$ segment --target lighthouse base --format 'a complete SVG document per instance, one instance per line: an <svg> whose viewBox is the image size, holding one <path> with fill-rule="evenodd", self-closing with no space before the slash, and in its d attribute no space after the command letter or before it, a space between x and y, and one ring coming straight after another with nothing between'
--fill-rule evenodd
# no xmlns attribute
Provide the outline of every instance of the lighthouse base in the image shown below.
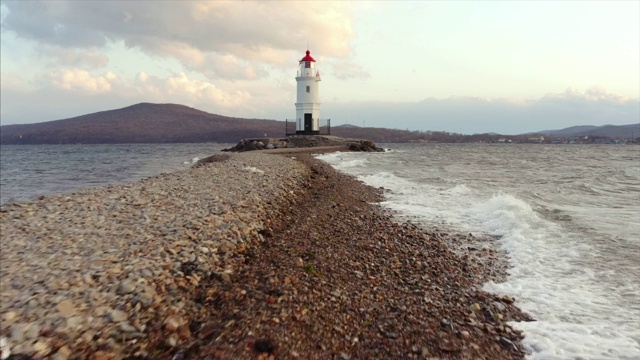
<svg viewBox="0 0 640 360"><path fill-rule="evenodd" d="M295 135L319 135L320 133L320 131L306 130L302 130L304 131L296 131Z"/></svg>

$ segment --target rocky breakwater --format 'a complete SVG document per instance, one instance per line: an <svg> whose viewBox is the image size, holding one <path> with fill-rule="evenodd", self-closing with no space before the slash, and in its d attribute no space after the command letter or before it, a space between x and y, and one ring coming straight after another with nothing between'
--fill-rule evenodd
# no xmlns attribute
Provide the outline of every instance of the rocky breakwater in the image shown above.
<svg viewBox="0 0 640 360"><path fill-rule="evenodd" d="M284 138L271 138L243 139L235 146L222 151L241 152L259 150L267 150L287 148L303 148L336 147L336 150L345 151L382 152L385 150L379 147L373 142L369 140L349 138L345 138L327 135L294 135Z"/></svg>
<svg viewBox="0 0 640 360"><path fill-rule="evenodd" d="M0 208L1 245L0 260L0 331L3 359L10 354L38 358L116 359L131 356L146 357L158 348L171 349L190 343L194 329L190 314L199 313L203 305L193 298L193 290L216 278L223 283L233 281L244 253L264 240L265 225L263 219L289 204L307 181L309 168L289 158L253 152L224 157L188 170L156 176L134 183L80 191L70 194L44 198L31 202L6 205ZM150 338L159 339L152 344Z"/></svg>
<svg viewBox="0 0 640 360"><path fill-rule="evenodd" d="M530 319L515 306L514 299L492 295L481 291L482 284L489 280L499 281L504 272L498 253L485 245L491 240L464 234L447 234L440 230L426 231L412 224L396 222L393 215L374 203L382 200L381 191L364 185L356 179L334 171L330 166L298 151L294 157L308 165L311 171L308 185L298 194L295 205L284 209L271 219L261 246L250 247L244 255L245 261L236 268L235 276L229 281L216 277L202 281L192 295L202 306L199 312L190 313L193 330L190 343L178 349L158 349L151 357L161 359L501 359L523 359L525 354L520 343L523 334L509 326L508 321Z"/></svg>

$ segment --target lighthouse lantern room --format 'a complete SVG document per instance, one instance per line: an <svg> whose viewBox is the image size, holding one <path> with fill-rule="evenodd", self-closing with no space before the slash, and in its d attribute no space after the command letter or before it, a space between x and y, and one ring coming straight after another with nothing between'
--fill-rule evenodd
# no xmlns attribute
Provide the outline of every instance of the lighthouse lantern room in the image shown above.
<svg viewBox="0 0 640 360"><path fill-rule="evenodd" d="M296 134L304 134L308 135L319 134L320 127L319 114L320 103L319 100L319 83L321 80L320 75L316 68L316 61L310 54L308 49L305 56L299 62L299 69L296 77L297 85L297 102L295 103L296 111Z"/></svg>

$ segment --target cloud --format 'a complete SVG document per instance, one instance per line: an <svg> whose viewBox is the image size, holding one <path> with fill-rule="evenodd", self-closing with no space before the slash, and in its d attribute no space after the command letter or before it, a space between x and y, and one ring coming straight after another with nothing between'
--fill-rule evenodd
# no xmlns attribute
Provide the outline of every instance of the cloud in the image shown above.
<svg viewBox="0 0 640 360"><path fill-rule="evenodd" d="M352 27L352 16L346 4L337 2L263 2L211 1L163 2L161 6L154 2L142 1L136 2L76 1L39 2L19 1L3 3L8 10L2 25L4 30L14 32L20 37L29 39L56 49L80 49L94 51L110 43L122 41L129 47L136 47L148 54L173 57L181 62L190 70L197 70L211 76L234 79L253 79L266 76L268 72L261 66L289 67L309 41L313 50L330 58L345 58L349 55L354 34ZM105 66L98 60L85 57L85 62L95 61L99 65Z"/></svg>
<svg viewBox="0 0 640 360"><path fill-rule="evenodd" d="M633 99L610 93L601 87L593 87L584 91L571 88L564 92L548 94L538 99L495 99L475 97L453 97L442 99L430 98L417 102L390 103L386 102L352 103L323 103L322 117L332 118L334 125L345 123L347 118L350 123L359 125L366 120L366 126L455 132L468 134L494 132L505 134L515 134L553 129L559 129L576 125L602 125L607 124L622 125L638 123L640 116L640 99Z"/></svg>
<svg viewBox="0 0 640 360"><path fill-rule="evenodd" d="M16 74L2 73L2 92L0 93L2 105L2 124L40 122L91 113L102 109L106 110L130 105L137 102L170 103L182 104L206 111L232 116L249 116L253 113L258 113L265 103L269 106L269 99L256 101L248 91L242 90L242 85L228 91L208 81L194 78L184 72L166 77L159 77L142 72L129 79L119 77L111 71L93 73L83 69L74 68L53 71L39 81L46 82L45 86L33 87Z"/></svg>
<svg viewBox="0 0 640 360"><path fill-rule="evenodd" d="M244 105L252 98L248 92L239 90L230 92L223 90L208 82L195 79L191 79L184 73L161 80L156 78L148 79L143 83L147 84L151 81L156 83L156 89L165 88L164 96L174 99L178 98L182 98L193 104L198 104L204 102L208 102L216 107L225 109L232 108L236 108Z"/></svg>
<svg viewBox="0 0 640 360"><path fill-rule="evenodd" d="M118 78L114 73L110 71L98 76L94 76L86 70L80 69L70 69L64 70L54 71L49 74L49 77L53 86L59 89L67 90L91 94L98 94L108 92L112 90L112 83L118 80Z"/></svg>
<svg viewBox="0 0 640 360"><path fill-rule="evenodd" d="M597 102L604 102L622 104L633 100L628 97L610 93L602 86L593 86L583 92L575 88L567 88L565 92L561 93L551 93L544 96L541 100L541 102L548 101L570 101L574 103Z"/></svg>
<svg viewBox="0 0 640 360"><path fill-rule="evenodd" d="M38 50L42 56L53 58L55 63L61 63L71 67L81 67L91 69L101 68L108 65L109 59L107 55L98 51L94 48L90 49L83 49L79 50L75 49L70 49L55 45L44 44L38 48Z"/></svg>
<svg viewBox="0 0 640 360"><path fill-rule="evenodd" d="M97 75L83 69L65 69L49 73L49 84L60 90L78 93L88 96L109 93L114 93L123 98L137 99L141 98L148 99L153 102L166 102L179 103L192 106L206 104L223 109L237 108L245 106L252 98L251 94L246 91L238 90L226 91L207 81L191 78L184 72L164 78L150 75L145 72L139 72L134 79L124 80L110 71Z"/></svg>

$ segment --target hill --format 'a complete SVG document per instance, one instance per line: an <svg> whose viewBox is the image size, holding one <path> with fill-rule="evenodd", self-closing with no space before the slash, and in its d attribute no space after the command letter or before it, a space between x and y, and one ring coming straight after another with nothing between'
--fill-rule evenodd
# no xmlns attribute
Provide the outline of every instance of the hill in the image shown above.
<svg viewBox="0 0 640 360"><path fill-rule="evenodd" d="M196 143L203 142L234 143L244 138L257 138L266 136L277 137L285 135L285 121L237 118L213 114L182 105L140 103L124 108L94 113L66 119L32 124L6 125L0 127L0 144L72 144L81 143L85 144L134 143ZM375 128L361 128L353 126L340 126L331 129L332 135L354 138L364 138L377 142L405 142L420 138L421 132ZM289 123L289 132L295 132L295 124Z"/></svg>
<svg viewBox="0 0 640 360"><path fill-rule="evenodd" d="M184 105L140 103L128 107L89 114L71 118L33 124L5 125L0 127L0 144L56 144L175 143L200 143L204 142L235 143L244 138L285 137L285 122L273 120L237 118L208 113ZM331 128L331 134L339 137L367 139L379 143L426 142L450 143L469 142L496 142L502 135L493 133L487 134L464 135L446 132L414 131L366 127L345 124ZM559 137L582 136L601 136L628 139L640 136L640 123L621 126L578 126L560 130L544 131L537 133ZM513 140L526 142L527 134L513 136ZM295 133L295 124L289 123L288 133Z"/></svg>
<svg viewBox="0 0 640 360"><path fill-rule="evenodd" d="M640 136L640 123L636 124L622 125L613 125L593 126L591 125L575 126L558 130L550 130L539 132L543 134L550 134L557 137L568 137L591 136L597 136L614 138L629 139Z"/></svg>
<svg viewBox="0 0 640 360"><path fill-rule="evenodd" d="M253 120L229 117L208 113L182 105L141 103L120 109L99 112L61 120L33 124L7 125L1 127L0 144L31 144L108 143L169 143L192 142L234 142L243 137L253 137L262 136L266 133L284 133L284 123L272 120Z"/></svg>

